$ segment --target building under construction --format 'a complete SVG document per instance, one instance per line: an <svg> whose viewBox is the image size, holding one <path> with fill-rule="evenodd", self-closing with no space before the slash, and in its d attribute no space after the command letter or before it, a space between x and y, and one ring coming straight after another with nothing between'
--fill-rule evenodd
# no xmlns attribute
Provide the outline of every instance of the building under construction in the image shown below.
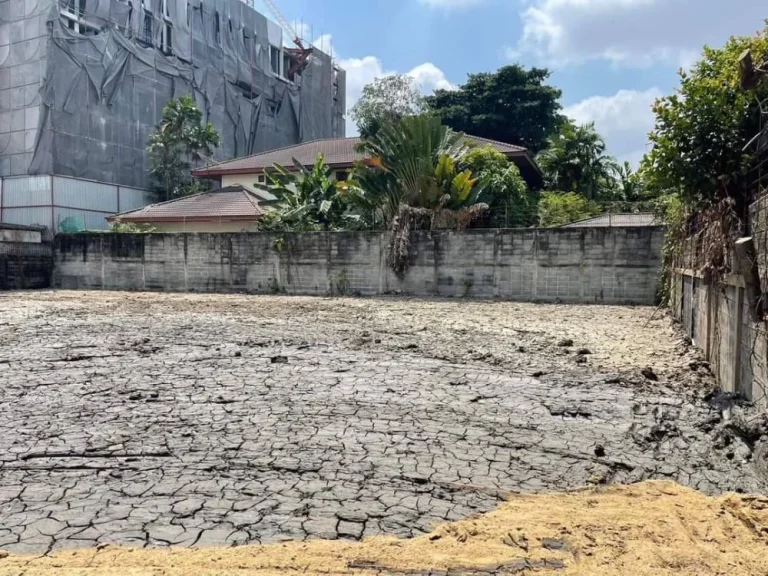
<svg viewBox="0 0 768 576"><path fill-rule="evenodd" d="M56 229L62 221L74 218L87 228L104 228L106 215L147 204L151 186L146 145L168 99L192 93L205 117L212 122L223 138L215 158L228 159L309 140L344 136L345 73L335 66L331 57L316 48L284 47L283 28L239 0L0 0L0 222L46 225Z"/></svg>

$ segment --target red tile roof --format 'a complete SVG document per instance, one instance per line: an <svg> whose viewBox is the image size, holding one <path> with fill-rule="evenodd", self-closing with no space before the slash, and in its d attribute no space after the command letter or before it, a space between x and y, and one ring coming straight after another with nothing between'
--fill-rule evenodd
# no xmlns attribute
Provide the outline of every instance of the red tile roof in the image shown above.
<svg viewBox="0 0 768 576"><path fill-rule="evenodd" d="M254 193L240 186L233 186L219 190L197 194L159 203L149 205L142 208L114 215L107 218L108 221L134 222L138 223L151 222L208 222L255 221L263 215L264 211L259 205L260 197Z"/></svg>
<svg viewBox="0 0 768 576"><path fill-rule="evenodd" d="M363 159L363 155L359 154L356 149L360 141L359 137L317 140L269 151L210 165L193 171L193 175L201 177L237 174L258 173L277 164L289 169L293 167L293 157L306 167L314 164L318 155L322 153L325 161L331 168L348 167L352 166L355 161ZM519 156L528 156L527 149L522 147L477 137L467 136L467 141L480 146L491 145L501 152L510 157Z"/></svg>

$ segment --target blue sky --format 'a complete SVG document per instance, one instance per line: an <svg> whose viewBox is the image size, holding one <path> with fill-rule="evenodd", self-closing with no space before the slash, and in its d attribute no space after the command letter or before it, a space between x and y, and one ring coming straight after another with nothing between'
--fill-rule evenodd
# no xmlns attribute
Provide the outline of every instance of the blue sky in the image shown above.
<svg viewBox="0 0 768 576"><path fill-rule="evenodd" d="M646 149L646 135L654 123L650 108L654 98L672 91L677 84L677 70L694 62L703 44L720 46L731 34L751 34L760 29L768 10L757 0L275 0L288 21L303 22L303 35L333 51L342 67L348 70L348 103L351 108L365 83L388 73L411 73L425 93L462 84L468 73L490 71L512 62L548 67L553 71L551 82L563 90L562 103L567 114L580 122L595 121L614 155L636 163ZM270 15L262 0L256 0L256 8ZM348 136L354 129L348 120Z"/></svg>

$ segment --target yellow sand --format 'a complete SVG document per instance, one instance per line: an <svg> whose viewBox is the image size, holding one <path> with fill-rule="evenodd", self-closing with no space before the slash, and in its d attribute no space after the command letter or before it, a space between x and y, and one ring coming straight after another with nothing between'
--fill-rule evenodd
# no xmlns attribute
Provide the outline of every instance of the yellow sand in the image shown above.
<svg viewBox="0 0 768 576"><path fill-rule="evenodd" d="M521 558L562 560L567 567L559 570L539 569L536 574L581 575L610 574L631 575L768 575L768 497L729 495L715 499L669 482L651 482L630 486L616 486L565 493L515 496L497 509L481 517L438 526L431 534L410 540L382 537L370 538L361 543L338 541L316 541L220 549L125 549L110 547L99 550L66 551L47 557L10 556L0 559L0 575L139 575L199 575L373 574L373 568L408 571L451 568L471 573L474 568L510 562ZM542 539L566 540L569 550L554 551L543 548Z"/></svg>

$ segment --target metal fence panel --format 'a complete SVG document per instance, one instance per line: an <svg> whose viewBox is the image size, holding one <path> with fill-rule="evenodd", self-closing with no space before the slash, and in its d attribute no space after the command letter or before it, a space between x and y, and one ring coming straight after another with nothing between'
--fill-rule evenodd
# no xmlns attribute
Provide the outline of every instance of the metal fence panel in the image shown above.
<svg viewBox="0 0 768 576"><path fill-rule="evenodd" d="M3 222L12 224L31 225L40 225L48 227L52 226L51 215L51 207L11 207L13 208L4 207L2 212L3 216Z"/></svg>
<svg viewBox="0 0 768 576"><path fill-rule="evenodd" d="M3 189L2 205L4 209L18 207L32 207L51 206L52 202L51 191L51 180L50 176L27 176L29 177L9 178L4 180ZM50 224L50 216L47 223ZM9 219L4 221L11 222Z"/></svg>
<svg viewBox="0 0 768 576"><path fill-rule="evenodd" d="M124 212L137 209L152 203L153 199L151 193L147 190L124 187L120 186L119 189L119 212Z"/></svg>
<svg viewBox="0 0 768 576"><path fill-rule="evenodd" d="M93 211L98 211L111 214L118 211L117 186L101 183L57 176L53 176L54 204L59 207L74 208Z"/></svg>

